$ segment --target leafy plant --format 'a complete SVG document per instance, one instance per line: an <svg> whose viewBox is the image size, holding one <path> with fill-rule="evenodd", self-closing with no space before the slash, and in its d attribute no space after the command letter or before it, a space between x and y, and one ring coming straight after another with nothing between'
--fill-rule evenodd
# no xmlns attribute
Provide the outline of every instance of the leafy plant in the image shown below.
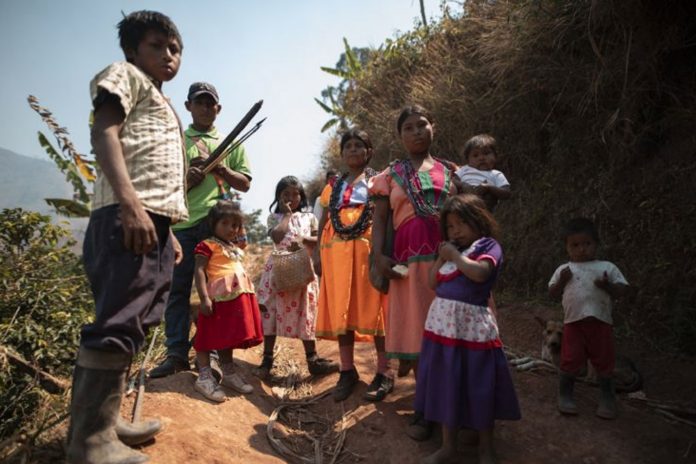
<svg viewBox="0 0 696 464"><path fill-rule="evenodd" d="M320 67L321 70L342 79L337 87L329 86L322 93L322 100L315 98L316 103L326 112L332 116L324 125L321 129L323 133L337 124L341 130L347 128L349 124L349 119L344 107L344 96L352 82L359 77L365 63L369 60L370 52L370 48L351 48L346 38L343 38L344 48L344 53L342 53L337 64L334 68L326 67Z"/></svg>
<svg viewBox="0 0 696 464"><path fill-rule="evenodd" d="M41 371L57 376L68 376L73 363L82 325L88 321L93 305L90 290L79 259L71 249L75 244L67 229L51 223L48 216L19 209L4 209L0 214L0 348L12 351ZM47 394L40 386L37 378L30 376L9 362L4 355L0 361L0 440L19 431L29 431L39 429L45 421L54 419L65 411L65 398Z"/></svg>
<svg viewBox="0 0 696 464"><path fill-rule="evenodd" d="M94 161L77 152L74 146L67 136L68 132L66 128L58 125L50 111L40 105L37 98L31 95L27 99L31 108L36 111L47 125L53 134L60 150L56 149L42 132L38 132L38 140L48 155L65 175L68 182L72 185L75 192L73 199L60 199L50 198L45 200L58 214L68 217L88 217L90 210L90 195L87 188L96 180L94 165Z"/></svg>

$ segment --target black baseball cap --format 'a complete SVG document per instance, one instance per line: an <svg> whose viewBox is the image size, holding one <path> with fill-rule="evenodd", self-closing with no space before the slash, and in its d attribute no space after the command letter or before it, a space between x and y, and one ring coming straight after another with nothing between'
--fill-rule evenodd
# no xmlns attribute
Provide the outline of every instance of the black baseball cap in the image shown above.
<svg viewBox="0 0 696 464"><path fill-rule="evenodd" d="M209 94L214 100L217 104L219 101L218 93L213 85L205 82L194 82L189 88L187 100L191 101L197 97L204 94Z"/></svg>

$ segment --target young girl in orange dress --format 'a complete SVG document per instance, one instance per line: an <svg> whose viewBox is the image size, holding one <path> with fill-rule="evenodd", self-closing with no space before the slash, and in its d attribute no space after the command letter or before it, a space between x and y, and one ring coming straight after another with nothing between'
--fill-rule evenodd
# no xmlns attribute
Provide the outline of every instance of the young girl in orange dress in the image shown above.
<svg viewBox="0 0 696 464"><path fill-rule="evenodd" d="M304 347L309 372L314 375L323 375L338 371L338 364L327 359L319 357L316 351L316 320L318 304L318 283L316 277L304 287L280 291L276 289L272 279L273 263L269 255L257 291L262 318L264 337L264 345L263 360L257 372L263 377L268 377L272 369L276 336L301 339ZM268 233L278 250L288 250L295 246L304 246L312 250L316 246L318 229L317 219L312 212L307 211L307 199L303 185L296 176L285 176L278 182L275 192L275 198L270 208L272 214L268 217Z"/></svg>
<svg viewBox="0 0 696 464"><path fill-rule="evenodd" d="M254 347L262 342L263 336L260 317L253 284L243 268L243 251L233 243L242 229L243 217L241 210L229 201L221 200L209 211L208 218L210 228L213 232L213 236L199 243L194 249L195 259L195 270L194 275L197 291L200 298L200 309L194 346L199 367L199 375L194 388L209 400L220 402L224 401L226 396L213 376L210 365L210 351L218 350L222 366L223 377L220 384L242 393L250 393L254 389L234 370L233 357L233 349Z"/></svg>
<svg viewBox="0 0 696 464"><path fill-rule="evenodd" d="M366 131L352 129L343 134L340 141L341 158L347 169L340 177L332 179L322 192L320 199L323 212L320 222L320 250L315 250L315 267L322 273L317 324L317 337L338 338L340 358L340 376L333 395L335 401L342 401L350 395L359 378L354 362L355 333L373 336L377 357L377 372L366 392L364 398L371 401L381 401L393 389L393 381L389 373L385 349L383 297L369 282L369 254L371 250L373 206L369 199L368 188L368 176L375 173L367 167L372 154L372 144Z"/></svg>
<svg viewBox="0 0 696 464"><path fill-rule="evenodd" d="M374 199L373 246L378 273L390 279L386 328L386 348L388 357L400 359L400 375L404 375L409 371L401 368L408 366L417 369L424 325L428 310L436 294L428 285L428 272L437 255L438 246L441 240L439 225L439 209L448 197L456 193L456 188L452 180L453 174L447 165L433 157L430 151L433 135L433 119L425 109L417 105L406 107L401 113L397 122L397 129L408 157L394 162L371 180L370 192ZM393 255L384 254L385 231L389 213L391 213L395 232ZM429 434L429 428L416 416L417 435ZM398 263L408 268L405 276L393 270Z"/></svg>

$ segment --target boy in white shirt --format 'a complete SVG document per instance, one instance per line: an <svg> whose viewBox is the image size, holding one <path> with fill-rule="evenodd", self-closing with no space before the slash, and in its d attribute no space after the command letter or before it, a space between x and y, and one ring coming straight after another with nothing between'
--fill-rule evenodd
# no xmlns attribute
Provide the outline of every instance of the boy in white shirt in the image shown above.
<svg viewBox="0 0 696 464"><path fill-rule="evenodd" d="M509 182L501 171L494 169L497 157L496 140L488 134L479 134L469 139L462 150L462 154L467 164L457 170L456 174L464 185L464 193L473 193L481 197L485 202L488 208L492 212L500 199L507 199L511 195Z"/></svg>
<svg viewBox="0 0 696 464"><path fill-rule="evenodd" d="M596 415L605 419L616 419L616 404L612 377L615 363L612 317L612 299L624 295L629 288L626 280L618 268L611 262L596 260L596 254L599 237L594 224L586 218L575 218L565 226L563 236L570 261L558 267L549 281L549 294L554 298L561 296L564 312L564 323L561 353L558 410L564 414L577 414L577 407L572 396L575 379L585 367L588 359L596 369L601 393Z"/></svg>

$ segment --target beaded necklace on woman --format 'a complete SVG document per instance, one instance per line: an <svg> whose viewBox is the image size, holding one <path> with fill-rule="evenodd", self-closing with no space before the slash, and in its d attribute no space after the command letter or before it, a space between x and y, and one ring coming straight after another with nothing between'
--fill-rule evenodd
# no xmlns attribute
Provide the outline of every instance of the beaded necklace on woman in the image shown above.
<svg viewBox="0 0 696 464"><path fill-rule="evenodd" d="M397 174L402 180L402 186L414 209L417 216L426 217L437 216L444 197L440 197L440 202L431 203L424 194L420 178L417 171L413 167L412 162L408 159L404 159L396 161L392 165L393 173ZM442 163L445 167L445 180L444 189L449 191L449 185L451 174L446 162L437 158L433 157L433 161Z"/></svg>
<svg viewBox="0 0 696 464"><path fill-rule="evenodd" d="M365 203L365 207L358 218L352 225L348 226L344 225L341 221L339 211L343 203L342 191L344 182L347 189L348 185L346 180L350 174L346 172L341 177L337 179L333 187L329 203L330 219L335 232L344 240L352 240L360 237L371 224L373 214L374 206L369 200ZM365 181L375 174L375 171L370 168L365 168Z"/></svg>

